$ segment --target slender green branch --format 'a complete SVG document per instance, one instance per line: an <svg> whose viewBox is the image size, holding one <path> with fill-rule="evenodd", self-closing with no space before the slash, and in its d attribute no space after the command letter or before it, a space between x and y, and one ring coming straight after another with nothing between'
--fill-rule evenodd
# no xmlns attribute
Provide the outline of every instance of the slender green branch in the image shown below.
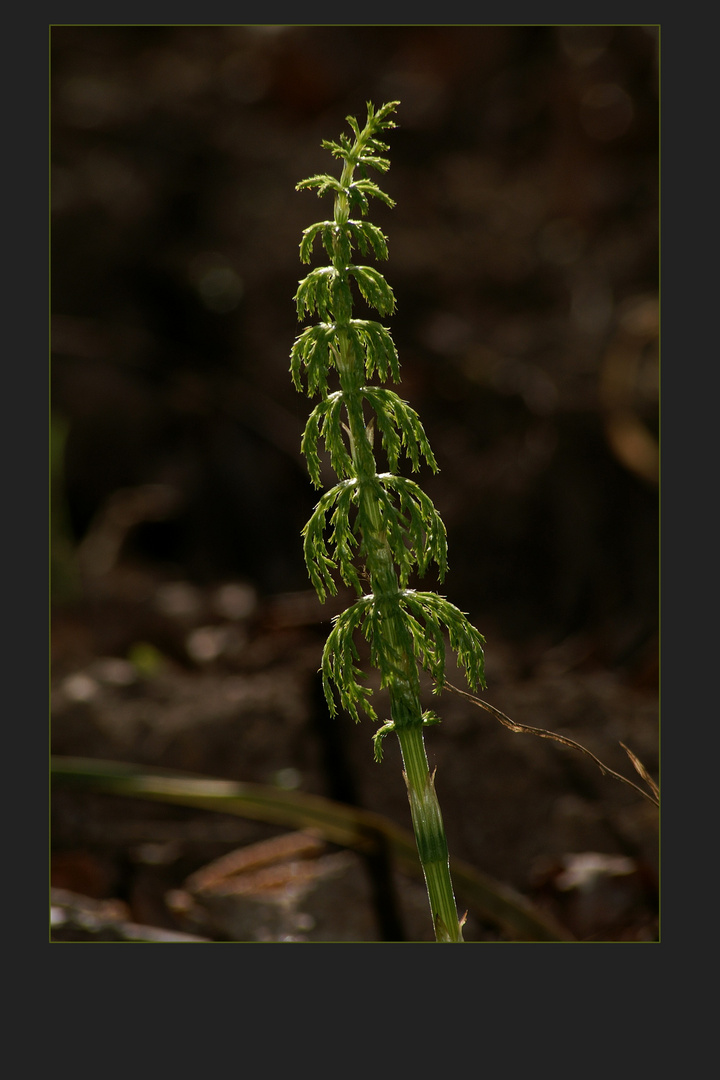
<svg viewBox="0 0 720 1080"><path fill-rule="evenodd" d="M303 533L308 574L321 600L336 592L335 575L356 590L359 599L336 618L322 656L323 683L330 711L336 713L336 700L357 721L361 710L377 721L370 688L364 685L356 637L360 633L368 643L371 662L380 673L380 686L389 693L391 719L381 726L374 737L375 758L382 760L382 739L393 730L399 739L418 853L425 877L437 941L458 942L463 940L450 877L447 840L424 745L424 728L439 718L421 707L420 668L431 674L438 692L444 684L446 639L459 658L472 690L484 687L482 636L444 596L408 589L413 572L422 576L434 562L441 581L448 565L445 528L431 501L416 482L394 474L403 455L417 472L423 460L435 472L438 467L418 414L392 390L369 383L373 376L400 381L398 356L389 331L377 321L353 318L354 291L382 316L393 313L396 297L378 269L353 262L353 251L383 259L388 255L386 236L365 219L371 196L393 207L393 200L366 175L369 168L386 172L390 161L380 154L388 149L378 136L395 125L391 117L399 103L391 102L377 110L368 102L366 125L361 129L355 117L346 118L353 134L322 145L343 162L340 178L318 173L296 186L334 196L333 216L303 230L299 258L307 263L318 240L331 265L312 269L300 283L295 297L298 316L317 315L319 322L302 330L292 347L290 370L296 388L321 397L311 412L301 443L313 485L322 487L320 446L322 442L340 482L321 497ZM375 454L376 431L391 471L379 474Z"/></svg>

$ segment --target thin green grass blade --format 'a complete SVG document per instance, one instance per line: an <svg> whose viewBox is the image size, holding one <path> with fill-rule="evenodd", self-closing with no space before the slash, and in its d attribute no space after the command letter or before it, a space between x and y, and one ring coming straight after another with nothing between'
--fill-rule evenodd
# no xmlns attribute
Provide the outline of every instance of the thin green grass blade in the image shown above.
<svg viewBox="0 0 720 1080"><path fill-rule="evenodd" d="M257 784L210 778L123 762L71 757L54 757L51 761L51 779L54 784L110 794L199 808L293 828L315 829L328 842L359 851L371 851L380 840L386 845L398 869L417 877L422 875L414 836L378 814L332 801L324 797ZM450 866L457 893L464 903L482 919L493 924L514 941L558 942L575 940L569 931L509 886L482 874L466 863L451 857Z"/></svg>

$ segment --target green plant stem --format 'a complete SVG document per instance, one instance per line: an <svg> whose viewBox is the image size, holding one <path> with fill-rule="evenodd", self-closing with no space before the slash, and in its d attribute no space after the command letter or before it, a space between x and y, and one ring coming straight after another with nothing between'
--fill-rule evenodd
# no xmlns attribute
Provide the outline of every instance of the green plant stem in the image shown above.
<svg viewBox="0 0 720 1080"><path fill-rule="evenodd" d="M315 487L322 487L318 441L322 437L340 483L322 497L304 531L305 555L310 576L322 601L334 589L333 569L361 595L365 587L353 564L354 554L361 558L369 590L336 619L322 656L323 684L331 713L337 712L332 689L356 722L359 707L377 721L369 687L363 687L353 635L361 630L370 646L370 660L381 676L380 687L389 692L390 716L373 738L376 761L382 758L381 740L393 730L399 738L418 854L427 885L436 939L445 942L463 941L450 876L447 841L424 746L423 727L439 720L431 711L422 711L420 669L429 672L438 690L443 686L446 634L473 688L484 686L482 636L446 598L408 588L411 573L423 575L434 561L442 581L447 566L445 528L433 505L416 483L394 475L403 451L416 472L422 457L434 471L438 468L417 414L393 392L365 384L375 373L399 381L397 354L389 333L377 322L352 318L354 288L383 316L392 313L395 296L378 270L352 262L352 248L386 259L386 242L379 228L363 221L370 195L395 204L366 174L369 167L385 172L391 163L377 154L388 147L376 137L395 123L388 119L398 103L390 102L377 113L369 102L367 124L361 131L356 119L347 117L355 137L322 144L344 163L339 181L325 173L302 180L297 188L317 188L319 195L335 191L333 220L320 222L304 230L300 251L301 261L309 263L314 242L319 236L332 265L311 271L300 284L295 297L298 315L316 312L322 322L298 336L291 353L291 374L299 391L304 366L308 393L323 395L306 425L302 443ZM374 448L376 429L391 472L378 474ZM336 371L341 389L330 394L327 373ZM331 526L329 545L322 534ZM353 179L357 167L364 177Z"/></svg>
<svg viewBox="0 0 720 1080"><path fill-rule="evenodd" d="M390 687L391 713L403 756L404 771L418 851L427 887L436 939L440 942L463 942L450 873L448 847L439 804L430 772L424 743L422 706L415 688L418 684L416 660L402 651L396 623L403 617L397 602L400 589L391 547L385 535L379 503L375 494L377 468L372 445L362 410L358 372L346 330L338 325L338 372L346 406L351 457L355 468L363 509L362 518L370 524L361 533L372 594L381 602L384 619L384 642L398 677ZM335 199L335 220L338 225L347 218L347 199L342 193ZM341 182L346 187L351 183L353 167L346 163ZM335 265L336 272L345 273L344 267Z"/></svg>
<svg viewBox="0 0 720 1080"><path fill-rule="evenodd" d="M414 832L429 898L436 938L440 942L463 942L462 931L458 916L449 865L449 852L439 804L434 785L434 775L430 775L423 735L422 727L413 726L395 729L401 748Z"/></svg>
<svg viewBox="0 0 720 1080"><path fill-rule="evenodd" d="M363 544L366 551L366 566L373 594L381 599L384 607L385 645L392 657L398 676L390 688L391 714L402 753L412 820L420 859L427 887L436 938L439 942L463 942L450 874L448 847L439 804L430 772L424 743L422 707L415 688L417 684L417 664L414 658L402 652L395 623L402 615L396 602L399 586L389 545L384 536L377 500L373 498L371 486L366 480L361 486L361 498L368 498L367 515L373 531L366 529L363 534ZM358 431L358 421L348 412L353 458L357 466L366 455L375 464L364 423Z"/></svg>

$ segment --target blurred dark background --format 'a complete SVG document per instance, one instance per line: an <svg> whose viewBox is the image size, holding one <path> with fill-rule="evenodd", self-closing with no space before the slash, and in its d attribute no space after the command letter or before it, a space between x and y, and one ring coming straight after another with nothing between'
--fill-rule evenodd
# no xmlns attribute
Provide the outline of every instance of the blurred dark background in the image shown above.
<svg viewBox="0 0 720 1080"><path fill-rule="evenodd" d="M383 766L373 763L369 725L329 720L316 674L330 619L345 599L319 606L308 583L299 536L318 496L309 483L299 441L312 403L291 386L288 354L299 329L292 296L306 271L297 255L302 229L331 213L331 202L294 189L299 179L336 167L320 140L339 137L349 113L364 121L366 102L400 101L383 188L397 201L394 210L375 202L370 217L389 237L390 260L381 266L399 302L389 324L403 365L400 392L420 414L442 471L419 477L449 529L450 571L442 589L487 636L488 698L519 722L566 732L620 772L633 774L620 743L630 746L652 773L657 769L658 445L658 46L656 28L628 26L264 26L54 26L51 35L52 141L53 753L125 760L300 789L371 808L409 827L397 747L388 745ZM504 729L453 694L444 694L442 730L427 739L453 853L542 900L545 895L581 938L647 940L656 934L656 809L572 752ZM53 804L53 884L87 896L123 899L136 922L178 928L166 896L190 873L230 848L268 838L272 827L221 818L222 840L207 819L57 792ZM577 855L611 890L570 889L561 874ZM621 903L615 885L635 882Z"/></svg>
<svg viewBox="0 0 720 1080"><path fill-rule="evenodd" d="M64 446L64 482L70 536L79 543L115 492L144 486L151 505L138 511L123 540L123 552L205 582L240 576L267 593L307 588L298 535L316 498L307 481L298 443L310 404L290 386L287 355L298 330L292 298L303 270L296 253L302 228L330 212L314 195L293 190L298 179L334 166L319 141L337 137L349 112L363 119L365 101L401 100L385 186L397 203L394 211L376 203L370 216L389 235L390 259L382 268L399 301L390 324L403 366L402 393L421 414L442 471L422 478L449 528L451 566L446 591L482 624L490 616L510 637L596 628L612 662L621 662L653 637L657 603L657 449L658 118L655 28L601 26L386 26L54 27L52 35L52 217L53 409Z"/></svg>

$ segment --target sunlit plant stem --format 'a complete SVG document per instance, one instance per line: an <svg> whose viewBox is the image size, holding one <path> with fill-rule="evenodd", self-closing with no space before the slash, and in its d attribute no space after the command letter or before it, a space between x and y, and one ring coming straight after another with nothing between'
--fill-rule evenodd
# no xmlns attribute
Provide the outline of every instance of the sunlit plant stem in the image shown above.
<svg viewBox="0 0 720 1080"><path fill-rule="evenodd" d="M301 261L309 262L315 239L320 238L331 265L313 270L300 282L295 298L299 318L315 313L320 321L302 330L291 351L291 374L297 389L321 397L310 416L301 442L313 485L322 487L319 443L323 442L339 482L321 497L303 533L307 570L321 600L337 592L335 574L357 591L358 599L335 619L323 652L322 671L326 697L333 716L339 702L357 722L360 709L377 721L369 688L362 683L355 635L362 634L390 701L390 719L374 734L375 760L382 760L382 738L394 731L400 744L414 830L427 887L436 939L447 942L463 941L450 875L447 840L424 745L423 728L440 720L421 706L420 667L430 673L437 693L444 685L446 637L457 655L472 689L484 686L482 637L461 612L440 595L407 588L412 573L423 575L434 561L441 581L448 565L445 527L430 499L415 481L396 474L402 454L417 472L423 459L434 472L438 467L418 415L393 391L371 383L372 377L400 382L398 355L389 332L379 321L353 318L353 282L367 303L384 316L395 310L394 294L378 269L352 262L353 250L386 259L387 241L381 230L364 219L371 195L393 207L393 200L367 176L368 167L383 172L390 167L378 134L396 126L390 118L399 103L391 102L377 110L368 102L365 128L347 117L353 135L321 144L344 163L339 179L328 174L314 175L296 186L334 194L334 217L306 228L300 246ZM378 434L390 471L378 473L375 451ZM331 371L338 389L330 389Z"/></svg>

